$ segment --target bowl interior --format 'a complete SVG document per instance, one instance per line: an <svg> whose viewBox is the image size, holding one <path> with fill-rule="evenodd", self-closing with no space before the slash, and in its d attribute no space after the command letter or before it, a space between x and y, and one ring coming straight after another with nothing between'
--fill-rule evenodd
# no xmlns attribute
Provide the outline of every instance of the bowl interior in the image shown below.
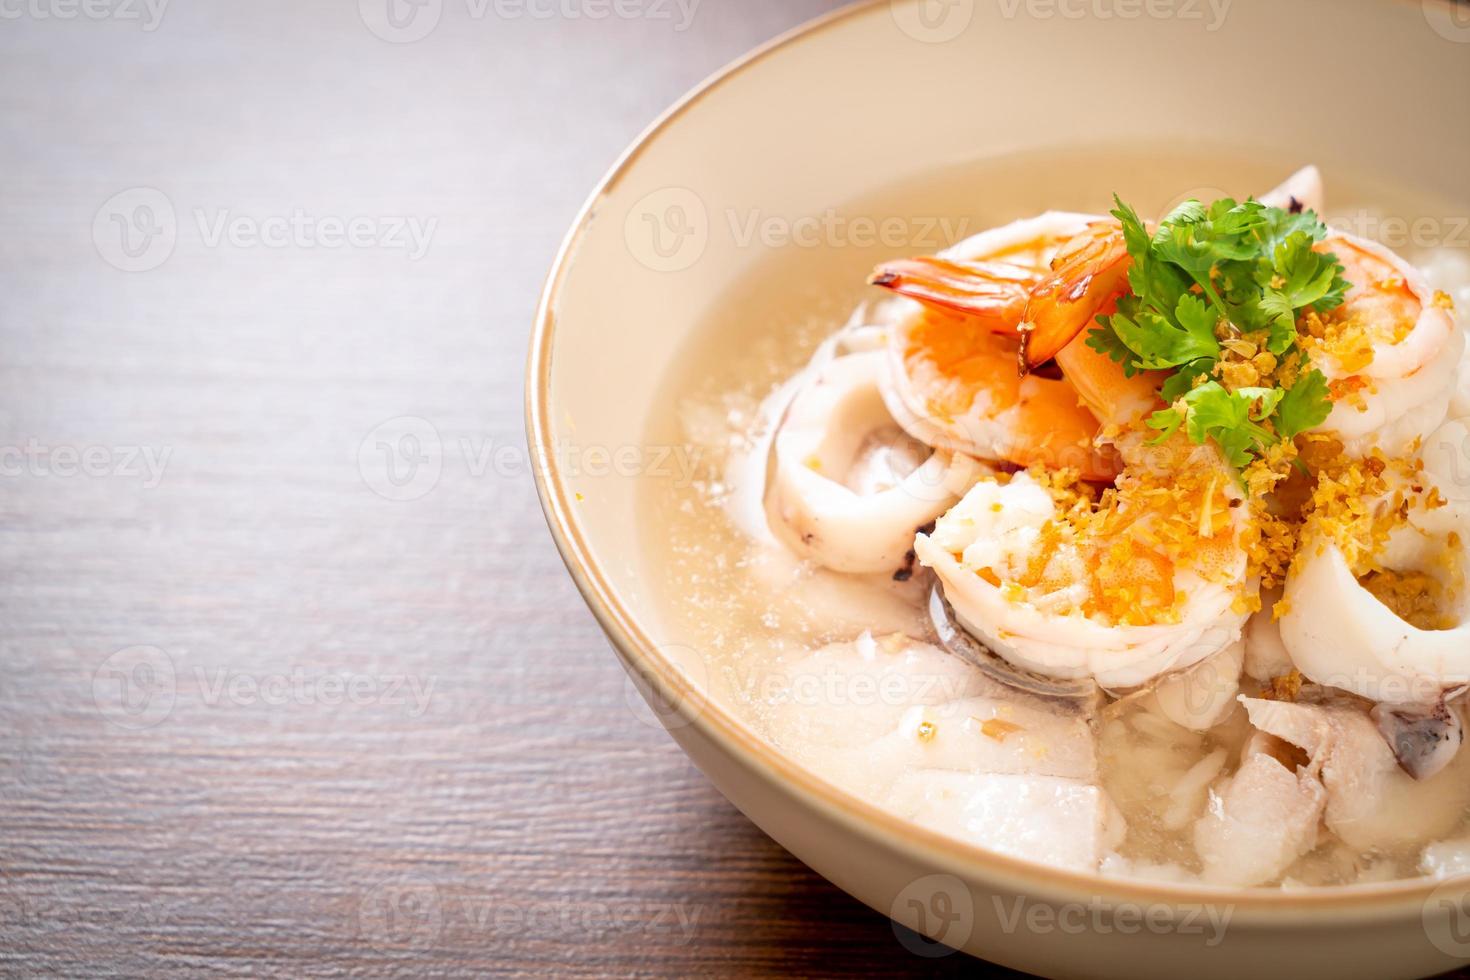
<svg viewBox="0 0 1470 980"><path fill-rule="evenodd" d="M574 230L548 286L531 361L531 429L545 460L542 489L558 536L575 542L574 571L601 616L628 631L654 668L681 663L689 683L709 685L662 577L647 575L641 504L675 435L666 379L674 365L713 343L738 348L739 334L704 327L747 315L757 335L785 293L864 270L875 255L894 254L883 242L842 240L836 265L821 259L822 245L793 252L790 237L762 235L760 222L775 216L789 234L793 220L949 174L975 176L975 215L1014 218L1029 206L1014 182L976 177L1014 171L1032 157L1054 161L1056 207L1099 207L1103 189L1124 180L1162 204L1224 180L1264 179L1300 162L1354 175L1359 186L1411 187L1431 200L1467 201L1462 176L1470 165L1470 129L1452 92L1470 92L1470 29L1458 32L1437 3L1322 0L1138 4L1138 16L1066 16L1062 7L1030 0L981 4L961 1L944 6L883 2L860 5L790 42L769 48L674 110L614 170ZM752 276L764 269L771 290L751 296ZM1133 170L1119 163L1118 147L1134 148ZM910 214L940 207L905 199ZM1091 149L1112 162L1089 170ZM1189 161L1198 161L1200 180L1185 181ZM1265 188L1226 186L1236 194Z"/></svg>

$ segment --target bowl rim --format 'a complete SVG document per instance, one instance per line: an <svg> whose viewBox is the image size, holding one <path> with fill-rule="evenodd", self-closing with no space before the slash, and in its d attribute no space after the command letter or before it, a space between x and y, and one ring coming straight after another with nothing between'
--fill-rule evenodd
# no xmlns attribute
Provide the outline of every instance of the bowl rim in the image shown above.
<svg viewBox="0 0 1470 980"><path fill-rule="evenodd" d="M682 719L769 783L781 787L876 846L897 850L944 870L982 880L1002 876L1022 893L1035 895L1041 885L1060 900L1122 904L1229 905L1233 917L1261 929L1294 927L1306 920L1382 920L1392 914L1422 914L1428 898L1454 880L1423 877L1376 883L1299 888L1235 888L1145 880L1069 870L995 851L914 824L831 783L782 754L682 675L641 627L598 566L573 513L570 495L551 452L550 380L559 295L571 271L579 244L601 199L618 184L650 144L711 93L767 57L857 16L870 15L877 7L924 0L856 0L782 32L710 74L659 115L622 152L587 197L560 244L540 295L532 326L525 378L525 417L532 473L543 512L559 553L582 596L627 668L637 671L677 707ZM1294 921L1281 916L1286 911L1301 913ZM1419 0L1425 4L1455 0ZM1470 889L1470 876L1459 880Z"/></svg>

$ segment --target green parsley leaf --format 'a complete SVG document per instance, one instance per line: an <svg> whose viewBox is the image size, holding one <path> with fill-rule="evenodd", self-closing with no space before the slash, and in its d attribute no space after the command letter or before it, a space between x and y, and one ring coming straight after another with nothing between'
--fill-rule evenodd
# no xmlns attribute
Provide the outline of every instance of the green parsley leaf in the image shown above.
<svg viewBox="0 0 1470 980"><path fill-rule="evenodd" d="M1265 348L1279 360L1298 345L1297 320L1306 309L1324 313L1341 304L1349 287L1336 256L1316 249L1328 231L1313 211L1291 211L1225 197L1208 204L1191 200L1176 206L1151 233L1136 211L1115 195L1113 215L1119 220L1130 259L1129 293L1119 298L1115 314L1097 318L1101 327L1090 332L1087 345L1122 365L1129 377L1141 370L1169 370L1160 393L1171 406L1154 414L1146 423L1159 433L1156 443L1183 429L1196 444L1213 438L1234 466L1241 467L1278 440L1291 438L1321 423L1332 409L1326 379L1316 370L1305 371L1291 389L1253 386L1230 390L1213 377L1225 353L1219 337L1265 334Z"/></svg>
<svg viewBox="0 0 1470 980"><path fill-rule="evenodd" d="M1159 431L1159 435L1149 441L1149 445L1157 445L1169 440L1184 422L1184 413L1175 407L1154 412L1146 421L1146 425Z"/></svg>
<svg viewBox="0 0 1470 980"><path fill-rule="evenodd" d="M1172 404L1193 388L1200 380L1210 375L1214 362L1208 358L1182 365L1175 373L1166 378L1161 387L1160 394L1165 401Z"/></svg>
<svg viewBox="0 0 1470 980"><path fill-rule="evenodd" d="M1294 231L1273 250L1271 269L1283 283L1279 288L1291 309L1299 309L1326 304L1328 309L1340 305L1348 285L1342 278L1343 267L1332 254L1313 251L1314 240L1303 231Z"/></svg>
<svg viewBox="0 0 1470 980"><path fill-rule="evenodd" d="M1330 413L1332 408L1327 379L1322 372L1314 369L1302 374L1291 387L1284 392L1280 400L1274 422L1277 432L1282 438L1290 439L1324 422Z"/></svg>
<svg viewBox="0 0 1470 980"><path fill-rule="evenodd" d="M1095 328L1089 331L1086 341L1087 346L1098 352L1107 356L1113 361L1122 365L1126 377L1132 377L1140 371L1134 352L1128 349L1114 331L1104 328Z"/></svg>
<svg viewBox="0 0 1470 980"><path fill-rule="evenodd" d="M1134 354L1134 363L1141 368L1150 370L1174 367L1201 359L1219 359L1220 349L1214 333L1217 316L1195 296L1185 294L1180 296L1172 317L1150 311L1140 311L1133 319L1119 312L1104 319L1120 343Z"/></svg>
<svg viewBox="0 0 1470 980"><path fill-rule="evenodd" d="M1182 397L1185 429L1192 441L1200 445L1212 437L1220 447L1231 464L1238 468L1246 465L1254 453L1277 441L1276 434L1261 425L1275 409L1282 396L1280 389L1244 388L1231 392L1215 381L1210 381L1194 388ZM1178 407L1164 411L1179 412Z"/></svg>

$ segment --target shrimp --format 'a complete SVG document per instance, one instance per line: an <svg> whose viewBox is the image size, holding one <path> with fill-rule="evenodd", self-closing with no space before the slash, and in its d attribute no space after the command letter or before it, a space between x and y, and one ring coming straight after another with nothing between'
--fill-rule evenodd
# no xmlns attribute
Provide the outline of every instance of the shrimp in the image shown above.
<svg viewBox="0 0 1470 980"><path fill-rule="evenodd" d="M1050 213L970 241L967 254L880 270L874 281L928 305L931 311L907 322L894 344L893 416L921 439L967 438L977 455L1029 466L1027 473L985 475L913 546L919 561L935 572L959 623L1014 666L1055 678L1089 678L1114 691L1138 687L1238 646L1258 592L1243 539L1252 519L1239 479L1214 443L1195 444L1182 432L1151 441L1143 423L1160 405L1161 372L1133 374L1087 344L1083 332L1127 291L1130 257L1118 222L1082 215ZM1014 350L1022 375L1054 360L1068 393L1080 402L1092 424L1064 431L1057 416L996 413L993 391L1002 390L997 361ZM1051 451L1065 431L1064 445L1112 451L1116 486L1097 492L1074 478L1096 479L1101 468L1066 467ZM1309 167L1266 196L1292 207L1321 203L1321 176ZM913 410L920 391L930 399L928 416ZM979 351L987 371L975 370L965 357ZM1034 440L1044 427L1055 441ZM926 426L916 433L914 415Z"/></svg>
<svg viewBox="0 0 1470 980"><path fill-rule="evenodd" d="M1331 230L1318 249L1335 253L1351 286L1342 305L1325 315L1310 314L1304 318L1301 342L1312 364L1328 378L1333 410L1319 430L1336 436L1353 455L1364 455L1375 447L1390 455L1401 455L1446 421L1466 340L1456 325L1448 298L1433 292L1420 272L1385 247L1339 230Z"/></svg>
<svg viewBox="0 0 1470 980"><path fill-rule="evenodd" d="M1109 312L1114 302L1127 288L1127 274L1131 261L1118 222L1098 220L1092 223L1062 246L1053 262L1051 273L1031 289L1020 326L1021 338L1020 360L1023 372L1033 369L1058 355L1099 313Z"/></svg>
<svg viewBox="0 0 1470 980"><path fill-rule="evenodd" d="M1040 464L1078 469L1086 479L1107 481L1117 476L1119 460L1109 448L1095 445L1100 423L1070 380L1026 371L1052 358L1125 286L1126 256L1117 227L1089 215L1049 212L976 235L942 256L892 261L879 266L869 281L918 302L908 307L889 340L889 373L882 391L891 414L911 435L931 445L1021 467Z"/></svg>
<svg viewBox="0 0 1470 980"><path fill-rule="evenodd" d="M1051 677L1091 678L1110 689L1131 689L1225 650L1240 639L1246 613L1247 558L1240 539L1248 509L1224 459L1213 445L1193 445L1179 433L1160 446L1147 443L1139 421L1158 404L1155 382L1140 374L1128 379L1121 367L1075 337L1057 356L1104 423L1119 430L1118 443L1125 467L1115 487L1098 493L1041 470L983 478L914 545L919 560L937 574L961 624L1011 664Z"/></svg>
<svg viewBox="0 0 1470 980"><path fill-rule="evenodd" d="M1129 688L1200 661L1240 640L1244 617L1247 558L1239 540L1245 513L1237 485L1215 447L1192 445L1179 433L1164 446L1147 445L1141 421L1160 406L1158 371L1127 376L1120 365L1088 346L1082 332L1127 288L1128 257L1118 225L1084 216L1051 214L1002 229L1010 238L989 243L1010 266L1041 268L1020 304L1015 276L989 290L963 282L964 266L949 264L943 281L918 275L942 267L905 265L887 285L945 309L906 323L896 392L912 395L913 386L934 394L948 382L972 400L964 434L989 436L984 455L1022 465L1043 464L1026 473L986 475L913 546L920 562L935 571L961 625L1015 666L1056 678L1093 678L1107 688ZM1101 474L1057 454L1054 440L1020 442L1043 430L1056 433L1058 414L982 414L1022 369L1053 358L1063 377L1050 382L1086 416L1065 445L1091 447L1090 457L1109 449L1119 484L1099 496L1055 473L1068 469L1085 480ZM952 437L953 427L931 422L920 438ZM963 356L985 350L984 373ZM1104 430L1113 437L1100 448L1094 443Z"/></svg>

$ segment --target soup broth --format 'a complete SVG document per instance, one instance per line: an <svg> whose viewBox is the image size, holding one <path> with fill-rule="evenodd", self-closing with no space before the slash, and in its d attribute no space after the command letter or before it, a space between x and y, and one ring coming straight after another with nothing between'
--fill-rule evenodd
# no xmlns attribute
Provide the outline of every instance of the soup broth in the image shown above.
<svg viewBox="0 0 1470 980"><path fill-rule="evenodd" d="M1086 725L1066 709L1018 695L995 707L960 668L903 652L910 641L932 643L925 575L839 575L798 559L763 527L761 464L773 422L762 405L806 364L823 340L879 298L864 279L877 262L897 256L936 252L987 228L1048 210L1106 213L1115 192L1147 216L1162 215L1181 200L1261 194L1303 162L1274 155L1121 151L1099 148L991 159L938 170L798 221L790 218L790 235L752 239L760 254L739 285L717 301L678 359L657 403L669 407L649 424L648 444L676 447L692 467L647 480L641 504L647 575L656 594L678 598L667 611L674 641L695 650L714 695L773 745L839 786L968 841L1105 873L1192 881L1205 871L1196 828L1241 763L1242 748L1255 731L1241 706L1203 733L1181 725L1146 694L1109 700ZM1470 241L1453 216L1470 214L1465 202L1425 200L1404 187L1327 166L1325 220L1392 247L1470 309ZM1270 882L1289 886L1351 883L1431 873L1466 833L1463 801L1453 794L1435 801L1449 814L1355 845L1329 833ZM1036 813L1097 805L1091 813L995 839L1008 800L1030 793L1046 802ZM970 744L984 752L989 783L964 782ZM749 216L711 215L712 234L739 234ZM1450 765L1461 785L1470 785L1467 752ZM1072 791L1087 782L1101 788L1101 805ZM947 704L991 705L960 718ZM890 732L910 733L911 747L883 741ZM1256 694L1260 686L1246 677L1241 693ZM1095 835L1080 851L1073 837Z"/></svg>

